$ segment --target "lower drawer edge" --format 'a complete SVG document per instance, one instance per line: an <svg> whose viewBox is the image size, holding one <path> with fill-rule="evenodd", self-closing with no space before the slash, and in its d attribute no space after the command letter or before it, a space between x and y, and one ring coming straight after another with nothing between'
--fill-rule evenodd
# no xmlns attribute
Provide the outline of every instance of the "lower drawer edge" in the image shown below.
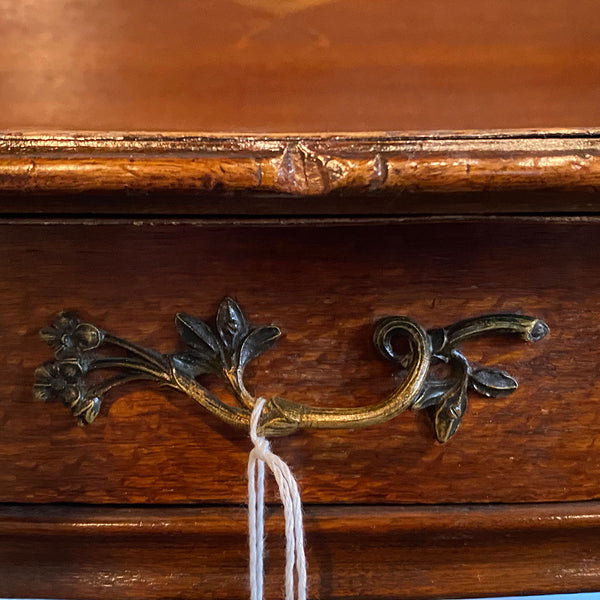
<svg viewBox="0 0 600 600"><path fill-rule="evenodd" d="M545 504L405 507L375 506L304 506L310 598L409 598L460 597L588 591L600 589L600 502ZM244 507L104 507L100 506L4 505L0 510L0 594L5 597L104 598L242 598L248 596L246 513ZM284 553L283 519L279 508L269 506L267 521L267 553L266 598L282 597Z"/></svg>

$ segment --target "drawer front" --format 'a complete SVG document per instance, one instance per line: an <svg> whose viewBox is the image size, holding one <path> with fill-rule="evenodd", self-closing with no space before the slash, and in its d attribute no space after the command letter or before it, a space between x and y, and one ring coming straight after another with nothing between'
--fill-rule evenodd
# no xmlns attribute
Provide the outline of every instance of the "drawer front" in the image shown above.
<svg viewBox="0 0 600 600"><path fill-rule="evenodd" d="M65 307L112 333L167 353L181 347L172 319L179 310L210 320L224 296L234 297L254 324L276 324L284 333L274 346L248 367L246 383L256 395L277 396L315 406L356 406L381 400L398 385L393 364L382 360L370 341L376 320L385 315L408 315L429 329L485 313L520 312L545 319L552 333L536 345L505 337L485 338L462 347L472 363L499 366L520 380L519 390L505 398L487 399L470 392L467 412L456 435L446 445L436 442L428 412L407 412L383 424L360 430L305 431L273 441L277 452L291 465L299 480L305 503L418 503L585 501L600 496L600 460L595 450L600 434L598 366L600 287L600 224L595 221L481 220L404 222L377 225L279 226L221 226L204 223L68 223L47 225L24 222L1 225L0 356L3 364L0 388L3 451L0 455L0 491L2 502L169 503L242 503L246 497L245 466L249 444L245 433L229 428L181 393L148 384L133 384L108 394L96 422L82 429L64 406L32 401L33 370L52 355L37 334ZM218 379L209 377L203 382L220 397L232 401Z"/></svg>

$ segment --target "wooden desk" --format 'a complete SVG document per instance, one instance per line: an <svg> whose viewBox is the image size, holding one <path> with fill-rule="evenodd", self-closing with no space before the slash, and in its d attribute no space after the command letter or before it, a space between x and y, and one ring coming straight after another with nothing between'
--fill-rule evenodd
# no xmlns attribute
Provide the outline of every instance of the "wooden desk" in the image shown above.
<svg viewBox="0 0 600 600"><path fill-rule="evenodd" d="M359 406L382 398L397 386L393 365L382 360L370 343L374 325L384 315L407 314L429 329L488 312L521 312L545 319L551 334L534 345L501 337L476 340L463 349L472 362L506 368L521 384L512 396L490 400L472 393L460 430L446 445L436 441L429 416L411 411L376 427L353 431L304 431L272 442L299 478L305 507L311 598L422 598L586 591L600 588L600 462L597 457L600 275L597 196L600 174L600 131L580 127L597 124L599 52L594 3L453 3L451 8L431 2L229 3L47 3L44 10L3 1L0 101L0 249L0 330L2 451L0 455L0 595L7 597L239 598L248 595L244 470L249 446L245 433L228 428L184 395L157 386L131 385L107 395L96 422L82 429L65 406L32 402L34 368L52 356L37 334L64 307L125 338L167 353L180 346L172 317L181 310L211 321L223 296L233 296L254 324L277 324L284 335L247 370L251 391L316 406ZM274 503L268 518L268 598L280 597L283 552L281 515ZM206 384L229 400L225 388L213 377ZM338 130L375 133L301 133Z"/></svg>

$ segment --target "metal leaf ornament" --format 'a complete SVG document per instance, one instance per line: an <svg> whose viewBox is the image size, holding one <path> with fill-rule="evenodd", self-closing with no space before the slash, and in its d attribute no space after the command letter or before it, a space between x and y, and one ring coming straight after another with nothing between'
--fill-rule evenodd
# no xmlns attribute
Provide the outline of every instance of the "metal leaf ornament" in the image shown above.
<svg viewBox="0 0 600 600"><path fill-rule="evenodd" d="M469 337L481 334L470 319L461 327L455 325L448 328L438 328L427 331L434 359L448 364L452 367L450 376L442 381L428 377L420 393L411 406L414 411L433 407L433 421L437 439L443 443L447 442L456 432L466 411L468 400L468 387L482 395L491 398L505 397L513 393L519 387L516 379L502 369L490 367L474 367L457 349L458 341L462 342ZM531 341L543 338L549 330L544 323L538 322L528 329L524 329L521 335ZM482 321L482 330L489 329L489 317ZM396 357L396 361L406 365L406 357L400 359Z"/></svg>
<svg viewBox="0 0 600 600"><path fill-rule="evenodd" d="M190 348L189 352L173 355L173 359L195 376L209 372L219 374L222 370L234 377L242 375L247 364L272 347L281 333L279 328L272 326L251 328L237 303L230 298L226 298L219 306L216 321L216 332L205 322L180 312L176 317L176 325L181 338Z"/></svg>
<svg viewBox="0 0 600 600"><path fill-rule="evenodd" d="M478 368L471 371L470 376L470 385L480 394L493 398L506 396L512 393L517 389L518 385L517 381L505 371L500 369L488 368Z"/></svg>

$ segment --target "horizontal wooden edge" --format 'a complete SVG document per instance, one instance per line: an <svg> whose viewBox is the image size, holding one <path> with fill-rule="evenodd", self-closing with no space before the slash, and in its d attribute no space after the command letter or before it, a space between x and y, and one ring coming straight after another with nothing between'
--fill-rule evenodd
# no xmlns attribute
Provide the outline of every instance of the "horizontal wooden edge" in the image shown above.
<svg viewBox="0 0 600 600"><path fill-rule="evenodd" d="M600 587L600 502L570 504L404 507L304 506L310 598L459 598L507 595L588 591ZM239 598L248 596L246 514L243 507L135 508L131 507L37 506L2 506L0 512L0 593L4 597L119 598ZM266 525L267 562L266 599L281 597L284 558L283 525L280 508L269 507Z"/></svg>
<svg viewBox="0 0 600 600"><path fill-rule="evenodd" d="M595 193L600 187L600 129L515 132L438 132L407 134L375 134L238 135L146 134L34 134L0 133L0 193L17 193L164 192L281 194L310 197L349 192L362 194L407 192L411 194L534 191L569 191ZM195 210L202 211L200 198Z"/></svg>
<svg viewBox="0 0 600 600"><path fill-rule="evenodd" d="M116 144L131 151L158 151L173 150L208 151L226 148L231 150L251 148L276 151L281 143L306 142L320 143L342 147L358 143L393 147L394 143L407 144L419 142L504 141L535 140L542 141L577 139L600 139L600 128L581 127L577 128L515 129L461 130L356 131L300 132L242 132L230 131L214 132L192 131L71 131L58 130L42 131L34 129L0 130L0 152L31 151L37 152L76 151L81 148L111 151Z"/></svg>
<svg viewBox="0 0 600 600"><path fill-rule="evenodd" d="M303 507L306 530L350 535L361 534L420 535L471 531L488 532L510 531L533 532L555 529L600 529L600 502L588 502L527 504L398 506L380 505L373 506L307 505ZM0 536L28 535L35 536L48 534L57 535L125 536L136 535L203 535L243 535L247 526L247 511L241 506L156 507L126 507L71 505L43 505L0 505ZM284 526L282 512L279 506L267 507L269 529L277 535L283 534Z"/></svg>
<svg viewBox="0 0 600 600"><path fill-rule="evenodd" d="M493 214L453 215L436 214L418 215L380 216L356 215L349 216L341 215L312 217L292 215L286 218L267 216L231 217L193 216L180 216L176 217L144 215L129 217L125 215L105 217L101 216L70 216L40 217L35 215L13 216L5 216L0 221L0 227L6 227L23 225L47 227L66 226L72 227L133 226L138 227L145 226L192 227L212 229L236 229L323 228L347 228L404 225L435 225L446 224L451 225L468 223L479 224L546 224L554 226L581 224L600 224L600 214L580 215L571 214L551 215L538 215L534 214L514 215Z"/></svg>

